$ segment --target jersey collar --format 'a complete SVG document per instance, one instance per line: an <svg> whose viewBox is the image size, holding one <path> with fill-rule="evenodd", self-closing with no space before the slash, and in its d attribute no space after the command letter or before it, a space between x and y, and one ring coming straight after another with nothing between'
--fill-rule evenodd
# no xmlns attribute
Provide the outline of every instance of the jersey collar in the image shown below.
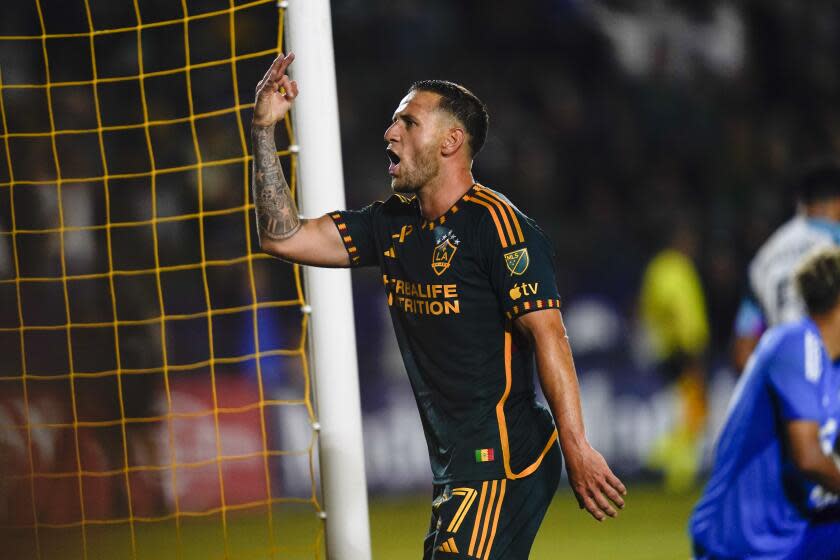
<svg viewBox="0 0 840 560"><path fill-rule="evenodd" d="M479 184L474 183L466 193L441 216L434 220L429 220L423 219L421 225L421 229L426 230L433 230L436 226L444 224L453 215L459 211L459 206L461 203L469 200L471 196L481 188Z"/></svg>

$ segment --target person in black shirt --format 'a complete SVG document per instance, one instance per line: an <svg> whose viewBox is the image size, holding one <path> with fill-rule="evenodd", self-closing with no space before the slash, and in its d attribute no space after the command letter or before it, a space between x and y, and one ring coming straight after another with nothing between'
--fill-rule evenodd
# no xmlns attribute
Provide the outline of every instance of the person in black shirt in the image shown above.
<svg viewBox="0 0 840 560"><path fill-rule="evenodd" d="M576 374L561 315L551 244L536 224L499 193L473 181L471 163L487 137L488 115L482 102L462 86L441 80L416 82L400 103L385 134L393 196L356 211L335 211L316 219L300 219L276 156L273 126L287 114L299 88L284 72L295 56L278 56L258 86L252 128L254 156L253 190L261 249L289 262L328 267L379 266L396 335L418 406L429 451L434 486L431 523L424 545L424 558L525 558L558 484L564 455L571 486L581 506L600 522L624 506L625 487L585 438ZM534 363L551 412L537 403L532 373Z"/></svg>

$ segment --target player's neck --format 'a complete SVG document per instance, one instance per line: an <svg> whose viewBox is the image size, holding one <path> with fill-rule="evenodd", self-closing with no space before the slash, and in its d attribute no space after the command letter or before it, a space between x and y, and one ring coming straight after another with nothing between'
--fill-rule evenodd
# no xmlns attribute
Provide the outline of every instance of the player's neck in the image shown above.
<svg viewBox="0 0 840 560"><path fill-rule="evenodd" d="M822 314L811 317L819 331L828 355L833 362L840 357L840 306L836 306L834 309Z"/></svg>
<svg viewBox="0 0 840 560"><path fill-rule="evenodd" d="M422 216L427 220L432 221L444 214L473 186L474 180L469 170L465 169L455 173L441 173L416 192Z"/></svg>

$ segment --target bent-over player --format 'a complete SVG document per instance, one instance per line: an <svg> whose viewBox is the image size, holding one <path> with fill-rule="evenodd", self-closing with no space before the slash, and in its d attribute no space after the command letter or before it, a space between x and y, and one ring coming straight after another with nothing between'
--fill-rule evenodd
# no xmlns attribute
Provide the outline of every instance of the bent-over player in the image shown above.
<svg viewBox="0 0 840 560"><path fill-rule="evenodd" d="M696 560L757 559L811 560L840 558L840 466L836 457L838 426L840 419L840 374L836 364L840 354L840 248L823 249L807 259L795 275L795 284L808 312L804 319L772 328L764 334L750 359L731 401L727 418L717 443L711 476L689 522Z"/></svg>
<svg viewBox="0 0 840 560"><path fill-rule="evenodd" d="M262 250L288 261L323 267L379 266L396 335L417 403L428 446L434 485L431 522L424 546L424 558L525 559L560 479L563 452L571 485L582 508L600 521L624 505L625 488L585 438L576 374L560 311L550 243L538 227L500 194L473 181L471 163L487 137L488 117L484 105L464 87L445 81L416 82L398 105L385 135L393 196L357 211L338 211L313 219L300 219L276 155L274 125L285 116L298 92L298 85L284 73L295 56L278 57L258 84L252 127L254 159L253 192ZM536 402L532 371L534 361L552 414Z"/></svg>

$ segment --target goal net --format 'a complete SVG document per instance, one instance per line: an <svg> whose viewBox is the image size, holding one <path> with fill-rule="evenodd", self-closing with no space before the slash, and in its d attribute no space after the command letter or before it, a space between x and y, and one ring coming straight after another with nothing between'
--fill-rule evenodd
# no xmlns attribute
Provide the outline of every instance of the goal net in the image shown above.
<svg viewBox="0 0 840 560"><path fill-rule="evenodd" d="M132 558L322 558L323 525L315 470L316 436L306 349L308 319L299 268L266 257L258 249L250 195L249 122L255 84L283 45L284 8L274 0L28 0L2 9L0 28L0 428L0 541L11 558ZM278 134L279 154L294 192L297 160L290 120ZM279 428L288 409L309 420L291 444ZM283 473L305 473L307 483L286 484Z"/></svg>

